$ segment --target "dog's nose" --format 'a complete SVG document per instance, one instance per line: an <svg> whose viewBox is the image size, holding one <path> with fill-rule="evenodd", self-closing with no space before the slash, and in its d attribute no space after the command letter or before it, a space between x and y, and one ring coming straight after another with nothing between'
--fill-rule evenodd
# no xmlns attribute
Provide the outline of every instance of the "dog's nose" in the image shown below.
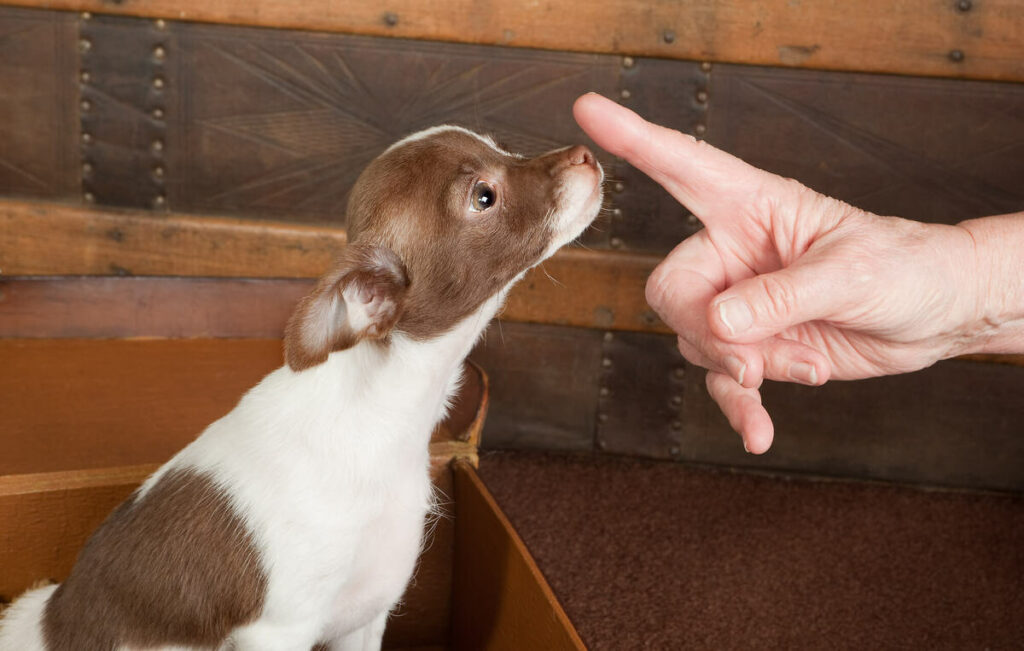
<svg viewBox="0 0 1024 651"><path fill-rule="evenodd" d="M591 151L586 146L578 145L571 148L567 153L567 157L570 165L588 165L592 166L595 164L596 160Z"/></svg>

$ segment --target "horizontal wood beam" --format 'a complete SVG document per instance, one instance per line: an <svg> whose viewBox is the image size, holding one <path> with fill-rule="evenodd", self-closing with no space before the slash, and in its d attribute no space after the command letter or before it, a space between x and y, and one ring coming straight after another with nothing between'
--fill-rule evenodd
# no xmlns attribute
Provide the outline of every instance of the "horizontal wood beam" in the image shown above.
<svg viewBox="0 0 1024 651"><path fill-rule="evenodd" d="M790 0L694 0L684 3L673 0L592 0L588 2L539 2L516 0L484 5L468 0L423 3L416 0L393 0L385 5L367 1L337 3L330 0L310 0L298 3L281 0L117 0L4 0L8 5L216 23L301 29L469 43L780 66L1001 80L1024 81L1024 8L1014 0L967 2L923 0L840 2L794 2Z"/></svg>
<svg viewBox="0 0 1024 651"><path fill-rule="evenodd" d="M346 240L344 231L336 227L304 225L264 221L85 208L63 204L0 200L0 272L6 276L67 275L102 276L169 276L239 278L313 279L324 273ZM659 259L653 256L600 252L566 248L527 275L511 294L502 318L513 321L550 323L596 328L668 332L644 301L644 284ZM197 302L207 311L231 312L222 301L228 284L245 294L237 282L186 293L168 283L135 284L133 291ZM271 294L278 304L260 320L276 328L293 303L305 290L301 283L279 283ZM61 294L48 299L52 307L63 310L69 320L83 317L60 303L75 300L75 292L52 287L32 291ZM143 321L160 321L144 314L153 308L147 300L130 309ZM95 297L109 290L110 282L90 284ZM167 328L182 317L167 316ZM90 310L109 322L110 314ZM263 329L256 336L277 336Z"/></svg>

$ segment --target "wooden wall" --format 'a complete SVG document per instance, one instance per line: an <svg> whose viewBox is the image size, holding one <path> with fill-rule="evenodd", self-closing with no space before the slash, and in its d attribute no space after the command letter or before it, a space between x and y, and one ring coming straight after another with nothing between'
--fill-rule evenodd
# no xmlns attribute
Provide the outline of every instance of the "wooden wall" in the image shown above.
<svg viewBox="0 0 1024 651"><path fill-rule="evenodd" d="M1024 11L1014 2L791 3L779 0L667 2L505 3L499 8L451 1L429 11L418 3L348 3L344 12L324 0L305 3L141 0L134 2L14 2L36 8L0 8L0 338L126 337L263 339L276 337L291 305L344 242L344 202L356 173L389 143L413 130L447 121L487 131L511 148L529 154L586 139L571 120L571 102L591 89L622 101L653 120L697 135L751 162L873 211L950 224L972 216L1024 209ZM808 388L771 384L764 397L778 422L777 444L764 458L748 457L705 393L702 373L683 362L665 328L642 301L645 277L664 254L701 225L655 184L622 162L602 155L610 176L606 210L578 248L561 253L517 288L503 317L473 354L491 373L494 397L484 445L597 451L779 470L1003 489L1024 489L1024 366L957 359L909 376Z"/></svg>

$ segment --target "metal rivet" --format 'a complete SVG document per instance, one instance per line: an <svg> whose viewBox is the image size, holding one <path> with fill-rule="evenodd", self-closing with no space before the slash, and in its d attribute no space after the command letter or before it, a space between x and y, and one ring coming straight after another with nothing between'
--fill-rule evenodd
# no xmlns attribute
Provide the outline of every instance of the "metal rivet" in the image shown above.
<svg viewBox="0 0 1024 651"><path fill-rule="evenodd" d="M599 396L603 398L607 398L610 394L610 390L606 387L600 387L599 392Z"/></svg>
<svg viewBox="0 0 1024 651"><path fill-rule="evenodd" d="M610 368L612 365L612 359L606 357L602 359L602 366L605 368Z"/></svg>
<svg viewBox="0 0 1024 651"><path fill-rule="evenodd" d="M614 184L613 188L615 192L620 193L624 191L625 187L623 182L619 181Z"/></svg>
<svg viewBox="0 0 1024 651"><path fill-rule="evenodd" d="M151 148L156 152L161 152L164 148L164 143L161 139L157 139L152 142Z"/></svg>
<svg viewBox="0 0 1024 651"><path fill-rule="evenodd" d="M633 57L627 56L622 59L622 66L626 68L632 68L635 64Z"/></svg>
<svg viewBox="0 0 1024 651"><path fill-rule="evenodd" d="M93 203L95 202L95 198L92 192L85 192L83 195L83 199L88 203Z"/></svg>
<svg viewBox="0 0 1024 651"><path fill-rule="evenodd" d="M83 99L80 103L81 110L87 112L91 110L92 106L91 101L87 99Z"/></svg>
<svg viewBox="0 0 1024 651"><path fill-rule="evenodd" d="M605 450L607 446L607 442L602 439L598 439L597 442L597 447L601 450Z"/></svg>
<svg viewBox="0 0 1024 651"><path fill-rule="evenodd" d="M83 38L79 42L79 46L80 52L84 53L88 53L91 49L92 45L91 40Z"/></svg>
<svg viewBox="0 0 1024 651"><path fill-rule="evenodd" d="M154 48L153 53L154 57L162 61L166 56L166 50L163 46L159 45Z"/></svg>
<svg viewBox="0 0 1024 651"><path fill-rule="evenodd" d="M620 248L623 246L623 242L621 238L616 237L612 237L610 241L611 248Z"/></svg>
<svg viewBox="0 0 1024 651"><path fill-rule="evenodd" d="M92 16L90 12L81 12L80 16L82 20L86 21L91 20Z"/></svg>
<svg viewBox="0 0 1024 651"><path fill-rule="evenodd" d="M706 125L702 123L698 123L694 128L694 132L698 135L702 135L706 133L707 129Z"/></svg>
<svg viewBox="0 0 1024 651"><path fill-rule="evenodd" d="M950 51L948 55L949 59L953 62L958 63L962 62L965 58L965 55L963 51L958 49L953 49L955 50Z"/></svg>
<svg viewBox="0 0 1024 651"><path fill-rule="evenodd" d="M677 446L674 446L670 447L669 452L671 456L679 456L681 452L680 448Z"/></svg>
<svg viewBox="0 0 1024 651"><path fill-rule="evenodd" d="M165 173L164 166L157 165L153 170L154 176L158 178L162 178Z"/></svg>
<svg viewBox="0 0 1024 651"><path fill-rule="evenodd" d="M91 143L93 139L91 134L87 132L83 132L81 135L81 139L83 143L87 144Z"/></svg>
<svg viewBox="0 0 1024 651"><path fill-rule="evenodd" d="M613 217L617 218L621 218L623 214L622 210L619 208L614 208L613 207L612 212Z"/></svg>
<svg viewBox="0 0 1024 651"><path fill-rule="evenodd" d="M386 12L383 17L385 24L389 26L393 26L397 25L399 20L398 15L392 12Z"/></svg>
<svg viewBox="0 0 1024 651"><path fill-rule="evenodd" d="M959 0L956 5L956 8L961 12L967 12L972 9L973 3L969 0Z"/></svg>
<svg viewBox="0 0 1024 651"><path fill-rule="evenodd" d="M159 208L163 207L166 203L166 198L162 195L157 195L153 201L153 205L155 208Z"/></svg>
<svg viewBox="0 0 1024 651"><path fill-rule="evenodd" d="M156 19L154 25L155 23L155 27L159 30L165 30L167 25L164 19Z"/></svg>
<svg viewBox="0 0 1024 651"><path fill-rule="evenodd" d="M603 341L606 343L610 343L614 338L614 333L610 331L606 331L603 336ZM610 360L608 360L608 365L610 365Z"/></svg>
<svg viewBox="0 0 1024 651"><path fill-rule="evenodd" d="M678 395L674 395L670 398L670 402L672 406L677 406L681 405L682 401L682 397Z"/></svg>
<svg viewBox="0 0 1024 651"><path fill-rule="evenodd" d="M685 370L682 368L677 368L673 370L673 377L678 380L683 378L685 374Z"/></svg>
<svg viewBox="0 0 1024 651"><path fill-rule="evenodd" d="M598 421L601 423L606 423L608 419L608 415L604 413L599 413L597 416Z"/></svg>
<svg viewBox="0 0 1024 651"><path fill-rule="evenodd" d="M697 217L693 214L689 214L688 216L687 214L686 220L689 225L693 226L697 225L699 221Z"/></svg>
<svg viewBox="0 0 1024 651"><path fill-rule="evenodd" d="M706 90L699 90L696 94L696 98L697 102L702 103L706 103L708 99L708 94Z"/></svg>
<svg viewBox="0 0 1024 651"><path fill-rule="evenodd" d="M156 89L163 89L165 85L165 81L163 77L158 76L153 78L152 82L152 86Z"/></svg>
<svg viewBox="0 0 1024 651"><path fill-rule="evenodd" d="M88 162L84 162L82 165L82 171L84 175L88 175L92 172L93 168L92 164Z"/></svg>
<svg viewBox="0 0 1024 651"><path fill-rule="evenodd" d="M663 41L667 44L671 44L676 40L676 35L674 31L670 29L663 30L662 37Z"/></svg>
<svg viewBox="0 0 1024 651"><path fill-rule="evenodd" d="M152 117L159 120L164 118L164 112L162 108L157 107L152 110Z"/></svg>
<svg viewBox="0 0 1024 651"><path fill-rule="evenodd" d="M80 81L83 83L87 83L90 81L91 77L90 73L84 70L80 72Z"/></svg>
<svg viewBox="0 0 1024 651"><path fill-rule="evenodd" d="M712 63L706 61L705 62L701 62L700 67L701 71L706 73L711 71L712 67Z"/></svg>
<svg viewBox="0 0 1024 651"><path fill-rule="evenodd" d="M681 430L682 428L682 424L679 420L671 422L671 426L672 430L677 431Z"/></svg>
<svg viewBox="0 0 1024 651"><path fill-rule="evenodd" d="M631 92L627 89L622 89L620 92L620 97L623 99L629 99L631 96Z"/></svg>

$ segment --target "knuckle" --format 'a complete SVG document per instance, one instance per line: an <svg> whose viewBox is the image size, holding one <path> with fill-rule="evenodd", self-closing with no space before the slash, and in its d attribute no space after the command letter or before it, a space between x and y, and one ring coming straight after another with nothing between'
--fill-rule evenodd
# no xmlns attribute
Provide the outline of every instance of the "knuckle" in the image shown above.
<svg viewBox="0 0 1024 651"><path fill-rule="evenodd" d="M645 298L649 305L658 312L661 313L663 308L668 305L674 292L671 272L665 265L659 265L652 273L648 279L645 289Z"/></svg>
<svg viewBox="0 0 1024 651"><path fill-rule="evenodd" d="M788 316L793 308L796 298L796 293L791 282L776 274L759 277L761 299L753 306L754 311L770 318L779 319Z"/></svg>

